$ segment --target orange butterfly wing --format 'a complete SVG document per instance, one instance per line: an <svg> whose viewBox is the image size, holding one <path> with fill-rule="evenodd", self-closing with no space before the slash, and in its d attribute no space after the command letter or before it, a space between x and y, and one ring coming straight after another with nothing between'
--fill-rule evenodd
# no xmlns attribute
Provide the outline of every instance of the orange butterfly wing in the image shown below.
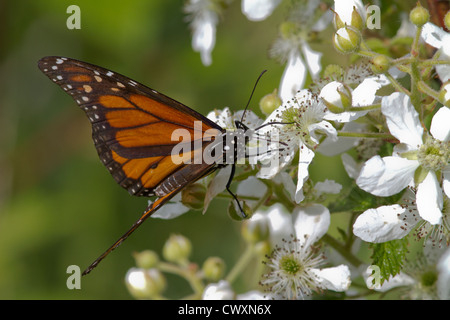
<svg viewBox="0 0 450 320"><path fill-rule="evenodd" d="M86 114L92 125L92 134L96 149L101 160L118 183L132 194L142 196L163 195L171 190L165 192L158 187L166 179L185 166L184 164L174 164L170 157L173 147L180 142L171 140L172 132L177 129L185 129L190 133L192 142L190 148L194 150L195 142L194 138L198 136L202 137L205 131L211 129L217 130L217 134L224 132L222 128L202 115L182 104L160 93L119 74L94 65L72 59L60 57L45 57L39 61L39 68L53 81L72 96L77 103ZM194 121L202 121L202 131L196 134L194 130ZM192 158L193 154L183 154L183 158L187 160ZM212 139L207 139L199 145L205 146L210 143ZM192 166L210 167L201 164L197 165ZM195 177L189 176L190 181Z"/></svg>
<svg viewBox="0 0 450 320"><path fill-rule="evenodd" d="M38 64L40 70L64 90L69 93L86 114L92 125L92 135L99 157L116 181L132 195L145 196L159 196L144 212L128 231L86 269L82 274L87 274L113 250L123 242L142 222L187 185L217 169L214 164L202 163L198 164L174 163L171 158L172 148L180 142L171 140L172 132L177 129L186 129L191 137L191 152L182 155L184 160L192 160L194 156L195 137L205 137L200 143L203 149L215 139L210 136L220 136L224 131L221 127L190 108L160 93L119 74L88 63L62 57L43 57ZM194 121L202 121L201 132L195 132ZM204 134L208 129L208 135Z"/></svg>

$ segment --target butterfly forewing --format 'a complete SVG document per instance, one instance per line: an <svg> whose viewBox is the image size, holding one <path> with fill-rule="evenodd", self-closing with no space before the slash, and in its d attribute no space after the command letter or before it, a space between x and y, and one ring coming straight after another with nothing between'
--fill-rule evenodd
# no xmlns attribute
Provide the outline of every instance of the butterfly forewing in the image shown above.
<svg viewBox="0 0 450 320"><path fill-rule="evenodd" d="M194 139L203 139L203 133L207 130L214 129L219 134L223 132L222 128L202 115L182 104L164 95L122 75L81 61L62 57L45 57L39 61L39 67L47 76L64 90L69 93L86 114L92 125L92 134L95 146L101 160L118 183L132 194L146 196L157 195L162 196L185 184L184 180L189 179L194 181L211 171L211 165L199 164L186 169L186 162L194 157L194 147L199 145L203 148L211 142L210 138L198 143ZM171 151L178 141L172 141L172 132L177 129L185 129L191 136L189 144L192 151L182 155L184 162L176 164L171 160ZM201 121L201 132L196 132L195 121ZM179 171L185 174L175 174Z"/></svg>

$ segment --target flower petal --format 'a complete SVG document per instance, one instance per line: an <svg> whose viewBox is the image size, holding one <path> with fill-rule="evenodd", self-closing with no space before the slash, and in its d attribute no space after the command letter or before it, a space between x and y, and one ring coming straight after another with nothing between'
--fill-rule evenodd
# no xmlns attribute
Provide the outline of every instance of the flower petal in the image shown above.
<svg viewBox="0 0 450 320"><path fill-rule="evenodd" d="M254 21L260 21L265 19L270 16L273 11L279 4L282 0L241 0L241 9L243 13L249 20Z"/></svg>
<svg viewBox="0 0 450 320"><path fill-rule="evenodd" d="M318 269L311 269L316 276L319 283L322 288L340 292L344 291L348 289L351 283L350 276L350 271L347 265L338 265L340 266L330 268Z"/></svg>
<svg viewBox="0 0 450 320"><path fill-rule="evenodd" d="M192 42L192 46L194 51L200 52L202 62L205 66L209 66L212 62L211 53L215 45L216 29L216 25L218 20L217 16L214 12L205 10L193 21L192 25L193 33Z"/></svg>
<svg viewBox="0 0 450 320"><path fill-rule="evenodd" d="M257 290L253 290L242 294L238 294L236 297L236 300L266 300L270 299L269 295L266 293L261 292Z"/></svg>
<svg viewBox="0 0 450 320"><path fill-rule="evenodd" d="M300 146L299 158L298 175L297 186L295 195L295 199L296 203L299 203L304 199L302 190L304 183L309 178L308 168L314 157L315 153L304 145Z"/></svg>
<svg viewBox="0 0 450 320"><path fill-rule="evenodd" d="M341 159L343 163L344 168L349 176L351 178L356 179L359 175L361 170L362 164L356 162L349 154L345 153L341 155Z"/></svg>
<svg viewBox="0 0 450 320"><path fill-rule="evenodd" d="M185 206L181 203L181 193L180 193L159 209L155 213L151 215L151 218L169 219L173 219L189 211L189 208ZM150 203L152 201L149 201L149 205Z"/></svg>
<svg viewBox="0 0 450 320"><path fill-rule="evenodd" d="M302 207L297 207L294 211L292 215L294 222L294 226L296 238L307 247L311 245L321 238L325 234L326 234L330 225L330 213L328 209L324 206L319 204L314 204Z"/></svg>
<svg viewBox="0 0 450 320"><path fill-rule="evenodd" d="M317 192L318 197L324 193L331 194L339 194L342 188L342 185L338 183L333 180L326 179L322 182L317 182L314 187L314 188Z"/></svg>
<svg viewBox="0 0 450 320"><path fill-rule="evenodd" d="M228 281L222 280L217 283L212 283L206 286L202 296L202 300L230 300L234 298L234 293Z"/></svg>
<svg viewBox="0 0 450 320"><path fill-rule="evenodd" d="M352 106L366 106L370 105L374 103L376 98L376 92L383 86L379 79L374 77L370 77L372 78L367 78L353 90L352 95Z"/></svg>
<svg viewBox="0 0 450 320"><path fill-rule="evenodd" d="M374 209L368 209L357 218L353 226L353 233L364 241L374 243L379 243L402 238L406 236L414 226L415 224L412 220L411 223L407 223L403 220L404 214L407 209L397 204L394 205L384 206Z"/></svg>
<svg viewBox="0 0 450 320"><path fill-rule="evenodd" d="M305 40L302 44L302 49L303 55L306 61L306 63L313 79L317 79L322 69L322 66L320 62L323 53L316 51L312 50L308 43Z"/></svg>
<svg viewBox="0 0 450 320"><path fill-rule="evenodd" d="M450 300L450 248L445 251L445 253L441 257L437 265L437 269L439 273L439 277L437 283L437 289L440 300Z"/></svg>
<svg viewBox="0 0 450 320"><path fill-rule="evenodd" d="M386 157L382 158L377 155L368 160L363 166L359 176L356 181L357 185L362 189L376 196L390 196L399 192L413 182L414 173L419 165L418 161L405 159L400 157Z"/></svg>
<svg viewBox="0 0 450 320"><path fill-rule="evenodd" d="M237 188L237 194L238 196L247 197L254 197L259 198L263 196L266 192L267 191L267 187L265 184L255 177L249 177L249 178L239 183L239 184ZM246 203L251 207L253 207L257 201L255 200L246 200Z"/></svg>
<svg viewBox="0 0 450 320"><path fill-rule="evenodd" d="M430 131L434 138L439 140L442 141L449 141L450 139L450 128L449 124L450 116L450 109L444 106L439 109L433 117L432 120L431 124Z"/></svg>
<svg viewBox="0 0 450 320"><path fill-rule="evenodd" d="M203 213L207 211L209 204L212 200L214 198L220 193L225 190L227 184L229 180L231 172L231 166L226 166L226 167L220 170L216 174L209 184L205 195Z"/></svg>
<svg viewBox="0 0 450 320"><path fill-rule="evenodd" d="M360 138L350 137L346 137L338 136L336 141L333 137L326 137L320 144L316 149L316 151L324 155L329 156L333 156L344 152L359 144ZM366 129L366 125L354 122L345 123L340 132L362 132Z"/></svg>
<svg viewBox="0 0 450 320"><path fill-rule="evenodd" d="M438 182L435 173L430 170L427 176L417 187L416 200L417 208L420 215L423 219L429 222L434 225L442 223L442 218L443 198L442 191Z"/></svg>
<svg viewBox="0 0 450 320"><path fill-rule="evenodd" d="M289 239L292 234L294 233L294 229L292 223L292 217L284 208L281 204L277 204L272 206L268 209L267 214L269 221L269 226L271 242L273 245L282 243L282 239Z"/></svg>
<svg viewBox="0 0 450 320"><path fill-rule="evenodd" d="M437 26L431 23L426 23L423 27L422 31L421 36L425 41L428 44L440 50L439 60L450 60L450 34L445 31ZM450 65L437 65L435 68L442 82L447 82L450 78Z"/></svg>
<svg viewBox="0 0 450 320"><path fill-rule="evenodd" d="M303 87L306 77L306 67L304 62L297 51L293 50L290 54L281 80L279 91L279 95L284 103L292 99L295 95L297 91Z"/></svg>
<svg viewBox="0 0 450 320"><path fill-rule="evenodd" d="M319 133L324 134L333 141L336 142L338 139L337 135L337 131L330 123L330 122L324 120L317 123L312 124L308 126L308 129L313 140L317 143L319 142L319 138L317 136L316 131Z"/></svg>
<svg viewBox="0 0 450 320"><path fill-rule="evenodd" d="M443 184L443 189L447 197L450 198L450 165L448 165L442 171L443 175L443 179L442 186Z"/></svg>
<svg viewBox="0 0 450 320"><path fill-rule="evenodd" d="M406 94L395 92L389 96L383 97L381 111L385 115L387 124L392 135L394 136L402 142L417 148L423 143L422 141L423 129L420 122L418 114L411 103L409 98Z"/></svg>

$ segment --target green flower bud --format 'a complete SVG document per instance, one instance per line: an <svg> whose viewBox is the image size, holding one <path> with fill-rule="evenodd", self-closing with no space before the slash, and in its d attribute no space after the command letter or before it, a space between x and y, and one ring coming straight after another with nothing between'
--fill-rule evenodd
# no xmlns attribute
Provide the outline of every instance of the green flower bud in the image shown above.
<svg viewBox="0 0 450 320"><path fill-rule="evenodd" d="M165 290L166 286L166 280L163 274L159 270L155 269L130 268L125 277L126 287L132 296L138 299L149 299L156 298Z"/></svg>
<svg viewBox="0 0 450 320"><path fill-rule="evenodd" d="M242 213L237 206L234 200L229 202L230 203L228 207L228 214L232 220L239 221L241 221L245 219L249 219L251 217L253 213L251 209L246 203L245 201L241 201L241 203L245 216L243 218Z"/></svg>
<svg viewBox="0 0 450 320"><path fill-rule="evenodd" d="M363 19L363 18L359 12L356 8L357 7L353 7L351 22L351 24L350 25L358 30L363 30L365 26L365 22Z"/></svg>
<svg viewBox="0 0 450 320"><path fill-rule="evenodd" d="M266 95L261 99L259 104L260 108L260 109L265 115L269 115L275 110L282 104L282 100L281 99L278 95L277 93L277 89L276 89L271 93Z"/></svg>
<svg viewBox="0 0 450 320"><path fill-rule="evenodd" d="M446 28L450 30L450 11L448 11L444 18L444 23L446 27Z"/></svg>
<svg viewBox="0 0 450 320"><path fill-rule="evenodd" d="M346 26L346 27L340 29L336 31L334 38L334 44L337 50L342 53L347 54L352 53L359 49L359 47L361 40L361 34L358 30L351 27Z"/></svg>
<svg viewBox="0 0 450 320"><path fill-rule="evenodd" d="M350 26L358 30L363 30L365 26L365 12L363 12L364 8L360 7L361 6L355 4L354 1L348 1L348 5L346 2L345 6L340 6L339 8L335 8L334 15L334 23L336 30L343 28L347 26Z"/></svg>
<svg viewBox="0 0 450 320"><path fill-rule="evenodd" d="M209 257L204 263L202 267L202 270L206 279L213 282L216 282L222 278L224 274L225 270L225 264L223 260L221 258L217 257Z"/></svg>
<svg viewBox="0 0 450 320"><path fill-rule="evenodd" d="M421 2L417 2L417 6L413 9L411 10L410 15L410 22L419 27L423 26L423 25L429 21L430 15L427 9L422 7L420 3Z"/></svg>
<svg viewBox="0 0 450 320"><path fill-rule="evenodd" d="M192 251L192 247L191 243L189 239L181 235L171 235L164 245L163 248L163 253L162 251L163 256L167 261L176 263L181 264L185 264Z"/></svg>
<svg viewBox="0 0 450 320"><path fill-rule="evenodd" d="M190 208L191 209L197 210L201 210L204 206L204 202L206 191L206 189L204 185L199 183L195 183L188 186L182 190L182 204Z"/></svg>
<svg viewBox="0 0 450 320"><path fill-rule="evenodd" d="M390 67L390 60L387 56L383 55L376 55L372 60L371 68L374 73L377 74L383 73L387 72Z"/></svg>
<svg viewBox="0 0 450 320"><path fill-rule="evenodd" d="M326 85L321 91L320 96L322 100L329 110L334 113L341 113L349 109L352 105L352 93L351 89L342 83L341 82L333 81Z"/></svg>
<svg viewBox="0 0 450 320"><path fill-rule="evenodd" d="M159 262L159 257L158 257L157 253L151 250L143 250L145 251L137 252L133 253L133 256L136 262L137 267L140 268L145 269L149 269L155 267Z"/></svg>

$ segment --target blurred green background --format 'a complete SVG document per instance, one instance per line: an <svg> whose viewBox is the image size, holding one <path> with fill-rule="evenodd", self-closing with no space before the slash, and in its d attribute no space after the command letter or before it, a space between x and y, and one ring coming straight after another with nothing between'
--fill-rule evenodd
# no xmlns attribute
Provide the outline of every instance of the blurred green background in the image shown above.
<svg viewBox="0 0 450 320"><path fill-rule="evenodd" d="M212 66L203 67L199 55L191 49L191 34L182 9L183 1L168 0L96 1L64 1L58 0L20 1L0 1L0 267L0 299L131 299L124 285L125 272L135 264L131 252L147 249L161 252L162 245L171 233L180 233L191 239L194 248L192 260L201 264L210 255L223 257L230 268L242 251L240 240L240 223L231 221L226 213L227 201L215 200L206 214L191 212L173 220L150 219L88 276L82 278L81 290L68 290L66 286L66 267L73 264L79 265L82 270L126 231L145 209L148 199L132 197L115 183L99 160L90 137L91 131L89 123L72 99L37 69L37 60L48 55L61 55L89 62L116 71L159 91L205 114L212 109L228 106L233 110L239 110L245 105L256 78L263 69L269 69L256 91L250 108L258 113L257 101L278 86L284 67L268 58L267 50L277 34L278 23L286 12L280 7L267 20L257 23L248 21L240 10L240 1L233 2L218 27ZM81 8L81 30L70 30L66 28L67 6L75 4ZM178 298L190 293L188 284L170 277L167 297ZM339 180L340 174L329 164L321 169L324 177ZM335 160L339 170L341 161ZM332 59L340 56L333 54Z"/></svg>

